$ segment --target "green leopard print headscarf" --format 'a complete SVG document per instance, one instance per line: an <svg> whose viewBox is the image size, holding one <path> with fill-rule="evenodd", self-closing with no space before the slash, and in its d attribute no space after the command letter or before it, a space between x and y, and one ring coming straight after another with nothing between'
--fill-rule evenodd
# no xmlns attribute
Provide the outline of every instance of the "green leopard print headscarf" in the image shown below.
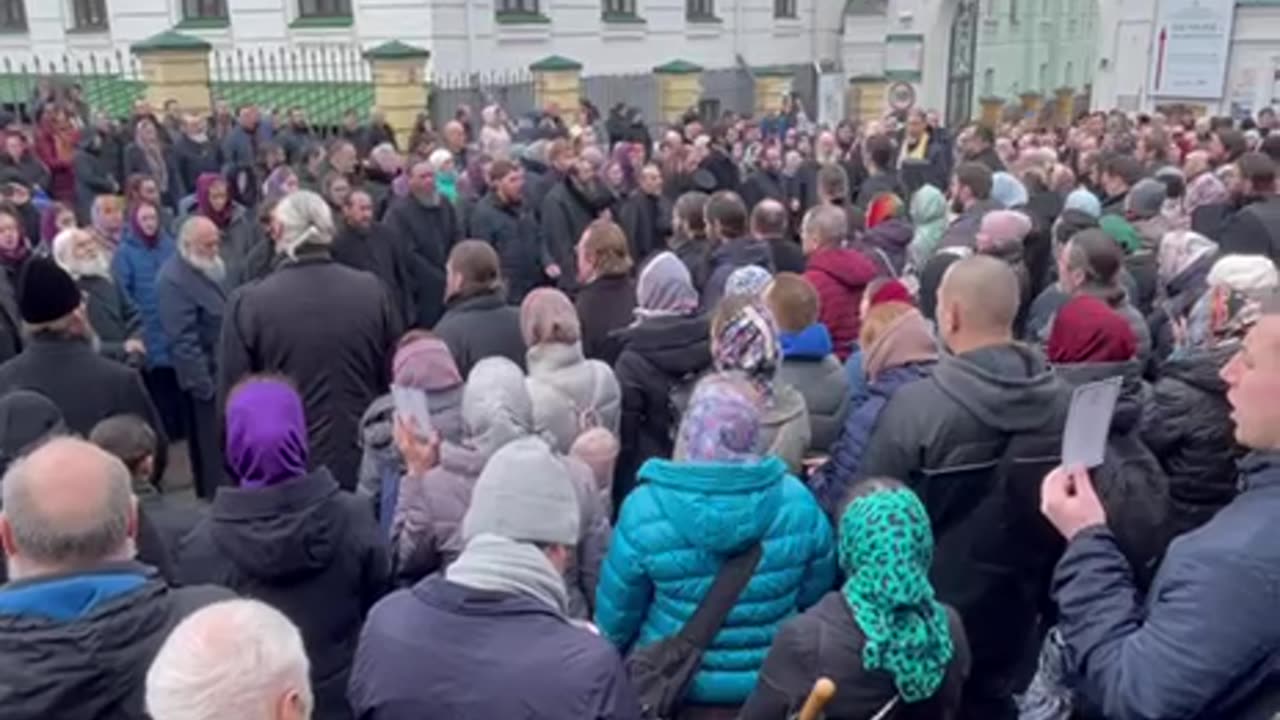
<svg viewBox="0 0 1280 720"><path fill-rule="evenodd" d="M868 670L882 669L892 675L901 698L909 704L930 698L942 683L954 651L946 612L936 600L927 576L933 553L933 541L928 516L917 496L906 488L873 492L850 503L840 522L839 562L848 579L841 590L866 638L862 661Z"/></svg>

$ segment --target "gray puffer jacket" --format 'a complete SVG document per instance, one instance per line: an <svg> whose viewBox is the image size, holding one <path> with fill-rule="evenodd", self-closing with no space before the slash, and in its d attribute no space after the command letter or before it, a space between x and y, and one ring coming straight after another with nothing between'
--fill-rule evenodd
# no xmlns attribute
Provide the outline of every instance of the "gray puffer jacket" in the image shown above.
<svg viewBox="0 0 1280 720"><path fill-rule="evenodd" d="M603 427L618 436L621 417L621 392L617 380L609 366L597 360L586 360L581 344L545 343L529 348L526 360L529 373L527 387L532 400L536 426L546 434L554 450L560 454L567 454L580 433L595 427Z"/></svg>
<svg viewBox="0 0 1280 720"><path fill-rule="evenodd" d="M421 476L404 475L392 527L392 553L397 581L404 583L414 581L446 567L460 554L463 545L460 530L476 480L488 459L507 442L537 433L532 403L522 370L507 358L490 357L473 366L462 397L463 436L460 442L442 444L440 464ZM589 467L574 458L566 458L579 493L581 537L565 574L573 618L590 618L601 566L611 537L611 525Z"/></svg>

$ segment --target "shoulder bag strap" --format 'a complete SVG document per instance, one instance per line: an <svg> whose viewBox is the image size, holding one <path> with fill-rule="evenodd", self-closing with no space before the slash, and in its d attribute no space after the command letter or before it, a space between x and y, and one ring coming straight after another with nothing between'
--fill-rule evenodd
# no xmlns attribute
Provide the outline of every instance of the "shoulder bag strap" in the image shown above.
<svg viewBox="0 0 1280 720"><path fill-rule="evenodd" d="M754 573L762 555L762 545L759 541L745 551L728 559L718 572L710 589L699 605L694 615L680 630L679 636L701 650L705 650L718 632Z"/></svg>

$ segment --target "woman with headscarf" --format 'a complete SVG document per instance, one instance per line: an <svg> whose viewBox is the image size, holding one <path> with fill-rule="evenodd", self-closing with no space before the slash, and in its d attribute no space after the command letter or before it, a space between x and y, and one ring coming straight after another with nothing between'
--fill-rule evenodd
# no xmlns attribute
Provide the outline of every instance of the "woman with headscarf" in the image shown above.
<svg viewBox="0 0 1280 720"><path fill-rule="evenodd" d="M912 198L910 206L910 216L913 227L913 234L909 250L909 259L911 267L922 269L937 248L947 225L947 201L943 192L931 185L926 184L917 191Z"/></svg>
<svg viewBox="0 0 1280 720"><path fill-rule="evenodd" d="M229 291L244 282L247 256L254 245L257 234L254 224L242 206L233 202L230 196L228 183L223 177L215 173L204 173L197 178L195 213L212 221L221 234L220 254L227 267L227 272L225 284Z"/></svg>
<svg viewBox="0 0 1280 720"><path fill-rule="evenodd" d="M41 111L35 134L35 152L40 161L48 168L51 174L49 193L54 199L66 203L74 203L76 199L75 187L76 179L72 167L76 152L81 140L80 133L70 121L65 111L55 105L51 104L45 106Z"/></svg>
<svg viewBox="0 0 1280 720"><path fill-rule="evenodd" d="M270 201L277 200L300 189L301 185L298 175L291 167L281 166L272 171L264 182L262 192L263 200Z"/></svg>
<svg viewBox="0 0 1280 720"><path fill-rule="evenodd" d="M809 491L789 473L780 458L759 454L762 405L756 383L736 373L711 375L697 385L679 431L679 450L672 460L652 458L640 469L638 486L625 501L602 574L595 620L602 634L624 654L674 636L693 615L724 563L759 544L761 553L751 578L739 595L725 625L709 644L683 701L687 715L736 717L736 709L751 693L772 638L784 620L816 603L835 582L835 559L831 529Z"/></svg>
<svg viewBox="0 0 1280 720"><path fill-rule="evenodd" d="M758 453L778 455L793 473L799 475L802 471L804 458L811 445L812 432L804 397L792 386L775 382L775 377L783 359L775 320L760 298L736 296L725 298L717 308L711 323L711 349L714 368L719 372L742 372L758 391L762 406ZM674 451L679 456L681 448L678 440Z"/></svg>
<svg viewBox="0 0 1280 720"><path fill-rule="evenodd" d="M772 274L766 269L756 265L747 265L734 270L726 279L724 293L725 297L736 296L751 298L759 300L763 292L773 278Z"/></svg>
<svg viewBox="0 0 1280 720"><path fill-rule="evenodd" d="M615 334L623 344L614 369L622 392L621 449L614 489L615 509L633 486L635 474L644 462L653 457L667 458L671 456L681 412L680 401L686 399L692 383L711 366L708 319L698 315L699 296L686 265L670 252L661 252L649 261L639 275L636 287L637 302L635 323Z"/></svg>
<svg viewBox="0 0 1280 720"><path fill-rule="evenodd" d="M903 201L894 193L881 193L873 198L867 209L866 220L866 231L850 245L859 250L877 265L880 276L899 277L905 271L908 258L908 249L914 237L914 232Z"/></svg>
<svg viewBox="0 0 1280 720"><path fill-rule="evenodd" d="M161 226L168 232L176 233L178 229L174 211L163 202L160 187L155 179L148 175L134 173L127 178L125 185L125 213L127 218L131 218L135 207L140 203L150 203L159 209Z"/></svg>
<svg viewBox="0 0 1280 720"><path fill-rule="evenodd" d="M992 175L991 200L1001 208L1009 210L1025 207L1029 199L1027 188L1017 177L1007 172L997 172Z"/></svg>
<svg viewBox="0 0 1280 720"><path fill-rule="evenodd" d="M49 255L52 241L61 231L77 227L77 223L74 210L67 204L60 202L53 202L46 206L41 214L41 229L38 250L38 254Z"/></svg>
<svg viewBox="0 0 1280 720"><path fill-rule="evenodd" d="M881 412L900 387L930 376L939 356L938 343L923 315L908 302L890 301L871 306L864 320L859 340L862 353L866 389L846 417L842 433L833 447L828 461L812 478L810 486L822 507L833 520L839 517L839 507L851 483L857 477L862 458Z"/></svg>
<svg viewBox="0 0 1280 720"><path fill-rule="evenodd" d="M1212 239L1216 237L1221 230L1229 212L1230 204L1230 195L1226 186L1214 173L1205 171L1187 183L1185 206L1185 211L1191 221L1191 227L1194 231Z"/></svg>
<svg viewBox="0 0 1280 720"><path fill-rule="evenodd" d="M445 342L426 330L412 330L401 338L392 361L392 386L425 392L433 430L444 441L456 443L462 439L462 405L463 379ZM373 497L379 509L378 516L385 534L389 536L401 478L405 472L405 461L395 443L395 408L393 395L389 392L373 401L360 420L358 441L362 451L359 473L359 489Z"/></svg>
<svg viewBox="0 0 1280 720"><path fill-rule="evenodd" d="M1207 289L1208 275L1217 259L1218 248L1215 242L1193 231L1183 230L1167 234L1160 243L1157 252L1157 271L1159 282L1159 299L1148 321L1153 345L1153 357L1158 361L1167 357L1173 350L1176 340L1173 324L1184 322L1192 307Z"/></svg>
<svg viewBox="0 0 1280 720"><path fill-rule="evenodd" d="M479 134L479 149L481 153L496 158L511 159L511 150L512 138L506 122L506 114L501 106L494 104L482 108L482 117L483 125Z"/></svg>
<svg viewBox="0 0 1280 720"><path fill-rule="evenodd" d="M400 582L413 582L452 563L462 551L463 541L460 525L470 503L472 490L487 460L509 442L537 434L533 405L521 369L507 358L491 357L480 361L467 377L462 406L463 431L460 442L442 441L437 466L430 468L419 467L415 459L420 454L413 449L419 442L402 422L397 427L397 442L409 466L401 484L392 529L392 542L395 577ZM565 573L571 618L588 618L595 602L599 573L612 530L589 467L574 458L564 458L580 497L580 537Z"/></svg>
<svg viewBox="0 0 1280 720"><path fill-rule="evenodd" d="M928 576L934 548L929 518L918 496L895 480L873 479L857 484L839 518L837 558L846 579L840 589L827 593L815 606L784 624L775 637L760 673L758 684L739 715L739 720L776 720L793 715L804 703L817 677L831 678L837 691L824 709L827 720L864 720L881 716L902 720L944 720L955 716L971 665L971 655L961 620L955 610L938 602Z"/></svg>
<svg viewBox="0 0 1280 720"><path fill-rule="evenodd" d="M459 195L458 188L458 182L459 178L453 153L443 147L432 152L428 160L435 172L435 179L437 192L452 203L457 203Z"/></svg>
<svg viewBox="0 0 1280 720"><path fill-rule="evenodd" d="M1019 308L1014 327L1015 336L1021 337L1032 300L1032 281L1025 257L1025 240L1035 227L1032 220L1025 212L1014 210L995 210L982 217L976 239L976 249L978 253L999 258L1011 267L1018 279L1021 292Z"/></svg>
<svg viewBox="0 0 1280 720"><path fill-rule="evenodd" d="M1168 475L1174 509L1173 526L1182 533L1203 524L1236 495L1237 461L1246 452L1235 440L1230 406L1226 398L1227 386L1220 376L1221 369L1239 349L1244 336L1259 318L1258 297L1276 288L1274 265L1267 281L1259 285L1215 283L1211 272L1210 287L1193 307L1171 355L1157 366L1156 378L1143 417L1141 435ZM1268 258L1257 257L1258 264L1272 265Z"/></svg>
<svg viewBox="0 0 1280 720"><path fill-rule="evenodd" d="M548 436L550 445L557 453L568 454L578 436L593 428L602 427L617 435L619 431L621 408L621 392L613 372L608 365L598 360L589 360L584 357L581 339L581 326L574 306L561 291L549 288L540 288L527 295L520 309L521 333L527 348L526 364L529 374L527 385L533 404L536 426Z"/></svg>
<svg viewBox="0 0 1280 720"><path fill-rule="evenodd" d="M1157 561L1176 532L1171 530L1168 479L1154 456L1142 441L1139 432L1146 392L1138 359L1138 339L1127 320L1098 298L1081 294L1066 303L1055 318L1046 348L1046 355L1057 375L1073 387L1114 378L1122 378L1120 394L1110 424L1103 465L1092 470L1092 476L1107 513L1109 526L1116 534L1121 550L1130 561L1139 585L1145 587L1153 576Z"/></svg>
<svg viewBox="0 0 1280 720"><path fill-rule="evenodd" d="M160 137L157 124L149 118L138 120L134 127L133 142L126 148L124 173L126 177L136 174L145 175L155 180L161 194L161 205L171 208L175 207L180 191L177 187L178 175L174 158L171 149L165 146Z"/></svg>
<svg viewBox="0 0 1280 720"><path fill-rule="evenodd" d="M349 720L352 716L345 694L357 640L366 614L389 588L389 563L386 549L364 499L341 490L326 467L309 472L307 430L301 398L286 380L257 375L241 382L230 395L226 407L226 465L235 486L218 488L209 517L196 527L178 550L179 574L183 585L214 584L274 606L298 626L307 647L317 720Z"/></svg>
<svg viewBox="0 0 1280 720"><path fill-rule="evenodd" d="M615 146L610 156L611 165L615 165L621 174L617 186L610 184L615 193L620 197L625 197L637 188L637 177L639 169L635 164L635 156L632 144L627 142L621 142Z"/></svg>

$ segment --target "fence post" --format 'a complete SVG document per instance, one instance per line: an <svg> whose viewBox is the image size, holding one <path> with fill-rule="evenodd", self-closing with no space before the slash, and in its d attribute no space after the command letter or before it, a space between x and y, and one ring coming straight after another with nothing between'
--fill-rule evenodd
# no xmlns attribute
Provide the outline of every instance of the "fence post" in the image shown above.
<svg viewBox="0 0 1280 720"><path fill-rule="evenodd" d="M1070 127L1074 118L1075 95L1076 91L1073 87L1060 87L1055 92L1055 114L1056 124L1061 127Z"/></svg>
<svg viewBox="0 0 1280 720"><path fill-rule="evenodd" d="M407 147L418 114L426 109L429 94L425 66L430 54L428 50L397 41L390 41L366 51L364 56L370 63L374 87L375 105L384 113L384 117L395 133L400 147Z"/></svg>
<svg viewBox="0 0 1280 720"><path fill-rule="evenodd" d="M860 122L878 121L883 118L887 107L887 80L882 76L864 75L850 78L850 86L848 107L854 110L850 114Z"/></svg>
<svg viewBox="0 0 1280 720"><path fill-rule="evenodd" d="M1005 102L1004 98L996 96L987 96L980 99L981 115L981 123L984 125L993 129L999 127Z"/></svg>
<svg viewBox="0 0 1280 720"><path fill-rule="evenodd" d="M783 67L766 67L753 69L755 102L754 112L757 117L762 117L772 112L778 112L782 110L783 97L788 95L793 91L794 70Z"/></svg>
<svg viewBox="0 0 1280 720"><path fill-rule="evenodd" d="M682 60L677 59L652 69L658 79L659 109L660 118L665 122L673 124L678 123L682 115L691 108L696 108L702 95L701 66Z"/></svg>
<svg viewBox="0 0 1280 720"><path fill-rule="evenodd" d="M1020 94L1021 107L1025 116L1034 117L1038 115L1044 104L1044 97L1042 93L1038 91L1030 91Z"/></svg>
<svg viewBox="0 0 1280 720"><path fill-rule="evenodd" d="M533 79L535 104L539 110L545 109L549 104L554 104L558 107L563 118L574 124L578 121L580 102L582 96L581 77L583 67L581 63L562 56L552 55L533 63L529 66Z"/></svg>
<svg viewBox="0 0 1280 720"><path fill-rule="evenodd" d="M166 31L131 45L131 50L139 59L146 89L145 96L152 107L160 108L169 100L176 100L182 109L198 113L208 113L211 109L209 56L212 46L206 41L173 31Z"/></svg>

